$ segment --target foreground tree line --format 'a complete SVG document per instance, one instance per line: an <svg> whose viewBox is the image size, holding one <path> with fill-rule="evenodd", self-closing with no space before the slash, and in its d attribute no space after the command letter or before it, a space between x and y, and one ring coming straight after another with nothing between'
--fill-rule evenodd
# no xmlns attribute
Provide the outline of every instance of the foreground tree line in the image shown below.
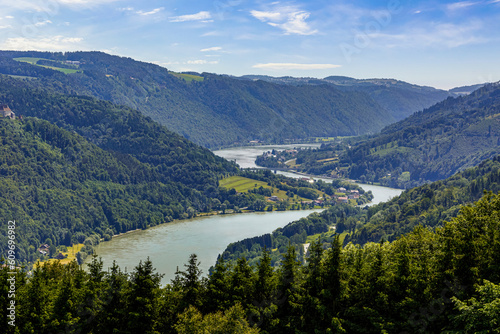
<svg viewBox="0 0 500 334"><path fill-rule="evenodd" d="M150 260L141 263L130 273L125 273L116 265L104 272L102 262L95 258L86 271L74 263L70 265L48 264L33 271L30 276L19 270L16 279L16 327L2 325L11 333L324 333L500 333L500 196L489 193L473 205L463 207L460 214L442 227L433 230L420 227L392 242L368 243L362 247L351 243L343 248L338 237L328 247L319 241L310 246L306 265L297 260L297 250L290 245L277 269L271 266L269 251L265 250L259 263L253 267L242 257L232 267L222 260L218 261L209 277L201 277L196 255L191 256L183 271L179 270L169 285L161 286L161 275L156 273ZM0 273L1 294L0 303L3 310L7 309L8 269L4 267ZM7 324L6 314L2 312L2 324Z"/></svg>

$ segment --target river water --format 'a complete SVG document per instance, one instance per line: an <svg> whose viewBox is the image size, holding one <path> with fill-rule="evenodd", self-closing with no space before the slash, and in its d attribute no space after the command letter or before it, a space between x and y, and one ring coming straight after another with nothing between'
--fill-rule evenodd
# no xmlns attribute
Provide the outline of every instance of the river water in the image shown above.
<svg viewBox="0 0 500 334"><path fill-rule="evenodd" d="M132 271L139 261L150 258L158 273L164 274L162 281L164 285L174 278L177 267L184 271L184 265L188 260L191 253L197 254L201 269L204 275L208 274L208 269L215 264L218 255L222 253L228 244L247 238L262 235L308 215L313 212L318 212L322 210L303 210L299 211L271 212L222 215L200 217L164 224L145 230L141 230L115 237L111 241L102 243L94 249L97 255L103 259L105 269L110 268L114 259L122 270ZM221 150L213 152L229 160L235 160L242 168L257 167L254 162L256 157L266 151L277 149L281 150L296 147L318 147L319 144L303 145L275 145L235 148ZM372 204L387 200L400 194L402 190L370 185L360 185L366 190L371 190L375 197ZM285 172L280 173L293 177L302 177L303 175ZM326 182L331 182L331 179L320 178Z"/></svg>
<svg viewBox="0 0 500 334"><path fill-rule="evenodd" d="M136 231L115 237L111 241L102 243L95 248L95 253L103 259L105 269L111 266L114 259L122 270L132 271L139 261L150 258L158 273L165 274L162 283L168 283L174 278L177 267L181 270L185 269L183 265L188 261L189 256L193 253L197 254L201 269L204 275L208 274L208 269L216 262L218 255L224 251L228 244L251 237L262 235L284 226L290 222L306 216L313 212L321 212L321 208L316 210L290 211L218 215L201 217L164 224L145 230ZM90 261L89 257L86 262Z"/></svg>
<svg viewBox="0 0 500 334"><path fill-rule="evenodd" d="M293 144L291 145L271 145L247 147L241 147L231 148L215 151L213 152L217 155L236 162L242 168L262 168L255 164L256 157L263 153L274 149L281 150L303 147L308 148L318 148L321 144ZM399 195L404 190L367 184L363 184L357 183L366 191L372 191L374 198L369 205L374 205L388 200ZM280 171L276 173L295 178L304 177L304 175L302 174ZM322 180L326 182L332 182L332 179L320 177L312 176L313 179L318 180Z"/></svg>

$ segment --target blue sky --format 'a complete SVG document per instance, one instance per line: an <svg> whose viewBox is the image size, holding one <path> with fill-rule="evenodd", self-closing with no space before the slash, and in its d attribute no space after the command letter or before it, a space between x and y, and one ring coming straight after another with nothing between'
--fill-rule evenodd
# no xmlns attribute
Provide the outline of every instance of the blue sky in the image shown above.
<svg viewBox="0 0 500 334"><path fill-rule="evenodd" d="M97 50L158 64L174 71L190 71L237 75L262 74L275 76L322 77L340 75L358 78L394 78L417 84L443 88L500 80L500 0L442 1L399 0L377 1L339 0L285 1L235 0L196 1L158 0L132 1L126 0L0 0L0 49L65 51L84 50Z"/></svg>

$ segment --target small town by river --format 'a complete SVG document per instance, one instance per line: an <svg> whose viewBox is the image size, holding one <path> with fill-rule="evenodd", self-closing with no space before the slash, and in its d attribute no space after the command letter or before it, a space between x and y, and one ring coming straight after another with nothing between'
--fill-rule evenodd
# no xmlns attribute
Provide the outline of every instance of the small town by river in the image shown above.
<svg viewBox="0 0 500 334"><path fill-rule="evenodd" d="M168 283L174 278L177 267L182 271L191 253L197 254L203 275L207 275L209 268L214 265L219 254L223 252L228 244L247 238L261 235L270 232L291 222L307 216L313 212L319 212L323 209L310 210L275 212L265 212L206 216L164 224L145 230L141 230L115 237L110 241L102 243L95 248L95 253L103 259L105 269L111 267L114 260L124 270L131 272L139 262L150 258L157 272L163 274L162 284ZM318 147L320 144L275 145L234 148L214 151L214 153L227 159L236 161L243 168L253 168L257 167L254 162L256 157L266 151L274 149L283 149L297 147ZM374 196L373 204L385 201L400 194L402 190L370 185L360 185L366 190L371 190ZM279 172L292 177L302 177L303 175L285 172ZM326 182L331 182L331 179L320 178ZM89 257L86 262L90 261Z"/></svg>

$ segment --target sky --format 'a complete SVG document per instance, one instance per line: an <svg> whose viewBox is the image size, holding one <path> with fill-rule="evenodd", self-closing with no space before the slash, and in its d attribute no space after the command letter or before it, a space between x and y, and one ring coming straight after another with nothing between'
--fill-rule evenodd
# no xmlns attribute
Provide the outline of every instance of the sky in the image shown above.
<svg viewBox="0 0 500 334"><path fill-rule="evenodd" d="M278 76L312 77L321 78L336 75L358 78L393 78L416 84L445 89L461 86L500 80L500 0L444 1L396 0L378 1L356 0L263 1L259 0L215 0L201 1L183 0L0 0L0 50L92 51L96 50L157 64L174 71L189 71L236 75L256 74Z"/></svg>

